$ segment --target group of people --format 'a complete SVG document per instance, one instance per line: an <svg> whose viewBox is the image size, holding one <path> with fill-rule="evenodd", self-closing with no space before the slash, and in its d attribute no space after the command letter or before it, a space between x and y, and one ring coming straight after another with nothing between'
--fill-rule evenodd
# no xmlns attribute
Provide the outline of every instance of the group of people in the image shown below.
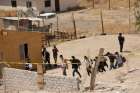
<svg viewBox="0 0 140 93"><path fill-rule="evenodd" d="M105 66L106 67L110 69L110 70L118 68L124 66L122 65L126 62L126 58L117 52L115 52L115 54L108 52L106 54L101 56L100 61L99 59L98 61L98 57L95 57L94 62L98 62L99 61L99 62L98 69L99 72L106 72ZM87 65L86 66L88 75L90 76L91 72L91 68L93 63L93 61L91 58L89 61L89 58L85 56L84 58ZM107 58L108 56L110 67L107 63Z"/></svg>
<svg viewBox="0 0 140 93"><path fill-rule="evenodd" d="M123 55L119 54L119 52L117 52L113 53L115 54L108 52L106 54L101 56L100 60L98 60L98 57L96 57L93 59L88 58L90 57L84 56L84 60L83 63L85 63L86 70L88 75L90 76L92 71L91 72L93 65L97 62L99 62L98 68L98 72L105 72L106 70L105 66L106 67L110 69L110 70L118 68L123 66L124 62L126 62L126 58L122 56ZM72 74L74 77L76 72L79 76L80 77L82 77L79 71L79 69L81 65L81 61L77 58L75 56L71 56L71 59L66 59L62 56L64 55L60 55L59 57L61 60L61 64L62 65L58 66L62 68L62 73L64 76L68 76L67 75L68 64L71 64L72 66L72 68L73 70ZM42 49L42 58L44 63L46 64L50 64L50 54L46 48L44 46ZM119 33L118 39L120 47L120 52L121 52L123 52L123 47L125 39L123 35L122 37L122 33ZM53 57L55 64L57 64L58 54L59 51L57 47L54 45L52 50L53 56ZM27 70L30 70L28 69L32 68L32 65L30 63L29 61L26 67ZM107 56L108 58L110 63L108 64L111 66L108 66L107 61ZM71 63L68 63L69 62Z"/></svg>
<svg viewBox="0 0 140 93"><path fill-rule="evenodd" d="M50 64L50 54L46 48L44 46L42 49L42 54L43 62L46 63ZM53 49L52 49L54 61L56 65L57 61L58 53L59 51L55 45L54 45Z"/></svg>
<svg viewBox="0 0 140 93"><path fill-rule="evenodd" d="M107 54L101 56L101 58L99 62L98 68L98 72L106 72L105 66L106 67L110 69L110 70L115 69L116 69L123 66L123 65L126 61L126 58L120 54L119 53L119 52L115 52L114 54L109 52L105 53ZM62 63L64 63L62 67L63 69L63 75L67 75L66 72L67 67L68 69L67 61L71 61L73 71L72 75L73 74L74 77L76 72L79 76L80 78L81 76L81 75L79 71L80 66L81 64L80 60L76 58L73 56L72 55L72 59L68 60L69 59L64 59L62 55L60 55L60 57L62 61ZM91 59L86 56L84 56L84 61L86 65L86 70L88 75L90 76L90 75L92 71L91 71L93 66L93 62L94 63L98 61L98 57L96 57L93 59ZM120 47L120 52L124 52L123 51L123 48L125 40L124 35L123 37L122 33L119 33L118 39ZM111 66L108 66L107 61L107 57L108 57L110 65Z"/></svg>
<svg viewBox="0 0 140 93"><path fill-rule="evenodd" d="M76 72L79 76L80 77L82 77L79 71L79 69L82 63L83 64L85 64L86 70L88 75L90 76L92 71L91 71L94 66L96 65L93 65L97 62L99 62L98 68L98 72L106 72L106 68L105 67L109 68L110 70L115 69L116 69L123 66L123 65L126 61L126 58L117 52L113 53L115 54L108 52L104 55L100 56L101 57L99 61L98 57L96 57L93 59L90 58L86 56L84 56L84 61L81 63L81 61L77 58L75 56L71 56L71 59L64 59L63 55L60 55L60 58L62 62L61 66L64 77L65 76L67 75L68 63L69 65L68 61L70 61L71 66L72 64L72 68L73 70L72 74L74 77ZM107 64L107 61L109 61L109 64ZM108 58L110 60L107 60L107 56Z"/></svg>

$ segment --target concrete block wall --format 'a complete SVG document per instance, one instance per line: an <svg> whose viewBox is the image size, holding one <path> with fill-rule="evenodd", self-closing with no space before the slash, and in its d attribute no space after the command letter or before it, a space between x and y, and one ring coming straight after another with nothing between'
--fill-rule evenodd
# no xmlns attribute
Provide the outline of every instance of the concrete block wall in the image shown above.
<svg viewBox="0 0 140 93"><path fill-rule="evenodd" d="M25 70L21 70L12 68L4 68L3 70L4 82L7 91L11 90L22 91L27 90L32 91L36 91L40 89L38 89L37 80L37 74L38 73ZM47 74L44 75L44 80L45 84L44 87L44 91L51 92L51 93L54 92L59 92L78 91L77 80L74 78L69 77L55 76L45 75Z"/></svg>
<svg viewBox="0 0 140 93"><path fill-rule="evenodd" d="M62 92L73 91L78 91L78 89L77 85L78 87L77 83L78 85L76 78L66 77L60 76L62 77L58 76L52 76L44 75L44 80L46 83L45 88L44 86L44 90L45 90L49 92L55 92L55 91L59 92L64 91Z"/></svg>
<svg viewBox="0 0 140 93"><path fill-rule="evenodd" d="M38 73L29 71L16 69L10 68L4 68L3 72L3 76L5 87L6 85L6 90L18 90L16 91L21 90L19 91L26 90L32 90L30 91L36 90L38 89L37 82L36 84L37 80L36 82L37 74Z"/></svg>

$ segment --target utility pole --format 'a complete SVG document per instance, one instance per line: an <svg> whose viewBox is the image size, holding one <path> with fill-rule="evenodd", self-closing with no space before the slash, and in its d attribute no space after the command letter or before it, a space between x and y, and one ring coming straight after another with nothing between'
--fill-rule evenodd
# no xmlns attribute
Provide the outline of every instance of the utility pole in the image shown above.
<svg viewBox="0 0 140 93"><path fill-rule="evenodd" d="M74 29L74 36L76 40L77 38L77 33L76 24L73 12L72 14L72 17Z"/></svg>
<svg viewBox="0 0 140 93"><path fill-rule="evenodd" d="M110 5L108 7L110 11L111 7L111 0L109 0L108 4Z"/></svg>
<svg viewBox="0 0 140 93"><path fill-rule="evenodd" d="M94 68L92 67L91 77L90 86L90 90L94 91L95 85L96 76L98 69L99 63L102 57L104 50L104 48L101 48L99 52L99 54L94 66Z"/></svg>
<svg viewBox="0 0 140 93"><path fill-rule="evenodd" d="M102 10L101 8L100 13L101 21L102 31L101 35L106 35L105 30L104 32L104 28L103 15Z"/></svg>
<svg viewBox="0 0 140 93"><path fill-rule="evenodd" d="M131 30L131 0L129 0L129 33Z"/></svg>
<svg viewBox="0 0 140 93"><path fill-rule="evenodd" d="M17 27L17 31L19 31L19 20L20 22L19 15L19 10L17 8L17 12L18 22Z"/></svg>
<svg viewBox="0 0 140 93"><path fill-rule="evenodd" d="M59 32L59 19L57 14L57 32Z"/></svg>
<svg viewBox="0 0 140 93"><path fill-rule="evenodd" d="M93 8L95 8L95 0L93 0Z"/></svg>

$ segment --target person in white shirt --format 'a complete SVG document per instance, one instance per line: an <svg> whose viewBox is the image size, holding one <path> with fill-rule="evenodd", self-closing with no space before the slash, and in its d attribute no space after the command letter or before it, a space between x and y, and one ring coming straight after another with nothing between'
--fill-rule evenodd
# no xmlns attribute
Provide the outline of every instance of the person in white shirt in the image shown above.
<svg viewBox="0 0 140 93"><path fill-rule="evenodd" d="M86 68L88 75L89 77L91 73L92 62L91 64L91 62L87 56L84 56L84 61L86 64Z"/></svg>
<svg viewBox="0 0 140 93"><path fill-rule="evenodd" d="M27 63L25 63L25 70L30 70L31 71L33 67L31 61L30 63L30 59L27 59Z"/></svg>
<svg viewBox="0 0 140 93"><path fill-rule="evenodd" d="M60 55L60 59L62 60L61 69L62 67L63 75L66 76L67 76L67 71L65 70L69 68L68 67L67 60L63 58L63 55Z"/></svg>

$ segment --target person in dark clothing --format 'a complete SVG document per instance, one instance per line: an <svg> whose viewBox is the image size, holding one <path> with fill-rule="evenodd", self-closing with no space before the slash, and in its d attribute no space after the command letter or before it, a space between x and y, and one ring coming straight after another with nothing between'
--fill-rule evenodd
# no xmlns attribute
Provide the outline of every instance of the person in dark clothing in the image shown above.
<svg viewBox="0 0 140 93"><path fill-rule="evenodd" d="M106 57L107 55L110 61L110 70L113 69L115 69L114 63L115 61L115 57L116 59L115 55L109 52L106 53L108 54L105 54Z"/></svg>
<svg viewBox="0 0 140 93"><path fill-rule="evenodd" d="M42 60L45 61L45 53L46 49L43 45L42 47L41 53L42 57Z"/></svg>
<svg viewBox="0 0 140 93"><path fill-rule="evenodd" d="M53 55L53 56L55 63L57 63L57 59L58 53L59 52L56 46L54 44L54 48L52 49Z"/></svg>
<svg viewBox="0 0 140 93"><path fill-rule="evenodd" d="M99 63L98 70L100 72L106 72L105 67L105 66L108 67L108 64L106 63L107 59L103 56L102 55L101 60ZM99 57L95 57L94 61L95 60L96 63L98 58Z"/></svg>
<svg viewBox="0 0 140 93"><path fill-rule="evenodd" d="M117 52L115 52L116 62L115 67L118 68L123 66L123 64L122 55L121 55Z"/></svg>
<svg viewBox="0 0 140 93"><path fill-rule="evenodd" d="M78 70L79 66L80 68L81 63L79 59L77 59L73 56L72 55L72 59L68 60L71 61L72 65L73 72L73 76L74 78L76 72L79 76L81 79L81 75L79 71Z"/></svg>
<svg viewBox="0 0 140 93"><path fill-rule="evenodd" d="M119 33L118 39L120 47L120 52L123 52L123 44L124 46L125 37L121 35L123 34L121 33Z"/></svg>
<svg viewBox="0 0 140 93"><path fill-rule="evenodd" d="M50 54L45 48L45 63L46 63L50 64Z"/></svg>

